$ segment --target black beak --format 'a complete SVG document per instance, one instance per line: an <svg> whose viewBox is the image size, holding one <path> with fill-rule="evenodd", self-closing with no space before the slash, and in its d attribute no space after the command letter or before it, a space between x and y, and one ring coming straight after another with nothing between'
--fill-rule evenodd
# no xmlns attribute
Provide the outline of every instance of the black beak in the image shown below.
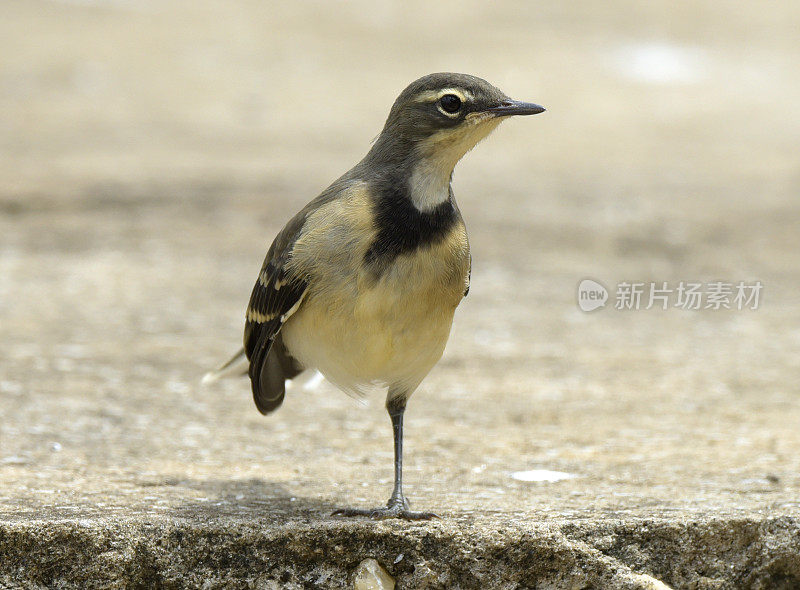
<svg viewBox="0 0 800 590"><path fill-rule="evenodd" d="M543 112L547 109L537 104L511 100L507 100L500 103L501 104L489 108L485 110L498 116L527 115L537 114Z"/></svg>

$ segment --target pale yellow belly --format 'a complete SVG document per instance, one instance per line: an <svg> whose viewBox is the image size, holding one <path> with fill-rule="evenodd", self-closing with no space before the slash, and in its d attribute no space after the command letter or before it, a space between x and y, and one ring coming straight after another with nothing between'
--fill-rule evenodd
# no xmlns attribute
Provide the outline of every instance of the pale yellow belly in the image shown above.
<svg viewBox="0 0 800 590"><path fill-rule="evenodd" d="M386 387L410 394L441 357L449 335L455 309L462 297L468 266L453 265L451 260L410 258L399 260L376 282L363 275L356 280L346 281L316 289L311 288L298 311L288 319L282 329L284 341L290 353L308 367L318 369L329 380L348 392L366 392L376 387Z"/></svg>
<svg viewBox="0 0 800 590"><path fill-rule="evenodd" d="M455 304L443 304L440 297L427 302L409 293L391 293L383 288L377 287L347 300L335 300L322 296L309 295L299 310L287 321L282 330L284 342L291 354L307 367L318 369L329 380L346 391L364 393L376 387L389 387L406 390L410 394L441 357L448 338L455 309Z"/></svg>

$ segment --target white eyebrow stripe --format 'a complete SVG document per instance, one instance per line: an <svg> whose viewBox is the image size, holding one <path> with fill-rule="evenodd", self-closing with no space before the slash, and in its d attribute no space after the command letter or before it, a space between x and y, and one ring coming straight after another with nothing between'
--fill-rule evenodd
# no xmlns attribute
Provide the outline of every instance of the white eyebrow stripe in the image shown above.
<svg viewBox="0 0 800 590"><path fill-rule="evenodd" d="M458 97L463 102L474 99L474 95L470 91L459 88L446 88L438 90L429 90L419 93L415 98L415 102L433 102L438 100L443 96L447 94L452 94Z"/></svg>

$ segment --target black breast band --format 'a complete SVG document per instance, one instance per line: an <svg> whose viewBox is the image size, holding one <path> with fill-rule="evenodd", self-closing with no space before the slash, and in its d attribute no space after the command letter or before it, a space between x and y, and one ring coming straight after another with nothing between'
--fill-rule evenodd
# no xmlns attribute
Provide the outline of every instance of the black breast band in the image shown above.
<svg viewBox="0 0 800 590"><path fill-rule="evenodd" d="M382 266L388 264L398 256L438 242L444 238L459 218L459 212L454 203L451 190L449 199L429 211L421 211L415 207L410 196L407 182L386 182L373 188L373 214L378 231L376 236L366 253L364 260L366 264Z"/></svg>

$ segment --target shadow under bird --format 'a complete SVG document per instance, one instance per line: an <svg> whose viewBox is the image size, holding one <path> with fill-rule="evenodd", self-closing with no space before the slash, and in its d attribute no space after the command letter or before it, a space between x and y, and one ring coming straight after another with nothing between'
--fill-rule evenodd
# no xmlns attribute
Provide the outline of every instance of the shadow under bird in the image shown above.
<svg viewBox="0 0 800 590"><path fill-rule="evenodd" d="M436 516L429 512L412 512L402 490L403 417L407 401L444 352L456 307L469 290L471 260L466 229L453 195L451 180L456 163L509 116L538 114L546 110L539 105L513 100L484 80L466 74L436 73L421 78L408 86L394 102L384 128L367 155L292 218L272 243L253 289L246 313L243 350L208 378L234 373L246 356L255 404L262 415L276 410L284 399L286 382L307 369L316 369L345 392L363 394L378 388L387 390L386 406L392 422L394 439L394 489L386 506L374 509L341 509L333 514L377 518L427 519Z"/></svg>

